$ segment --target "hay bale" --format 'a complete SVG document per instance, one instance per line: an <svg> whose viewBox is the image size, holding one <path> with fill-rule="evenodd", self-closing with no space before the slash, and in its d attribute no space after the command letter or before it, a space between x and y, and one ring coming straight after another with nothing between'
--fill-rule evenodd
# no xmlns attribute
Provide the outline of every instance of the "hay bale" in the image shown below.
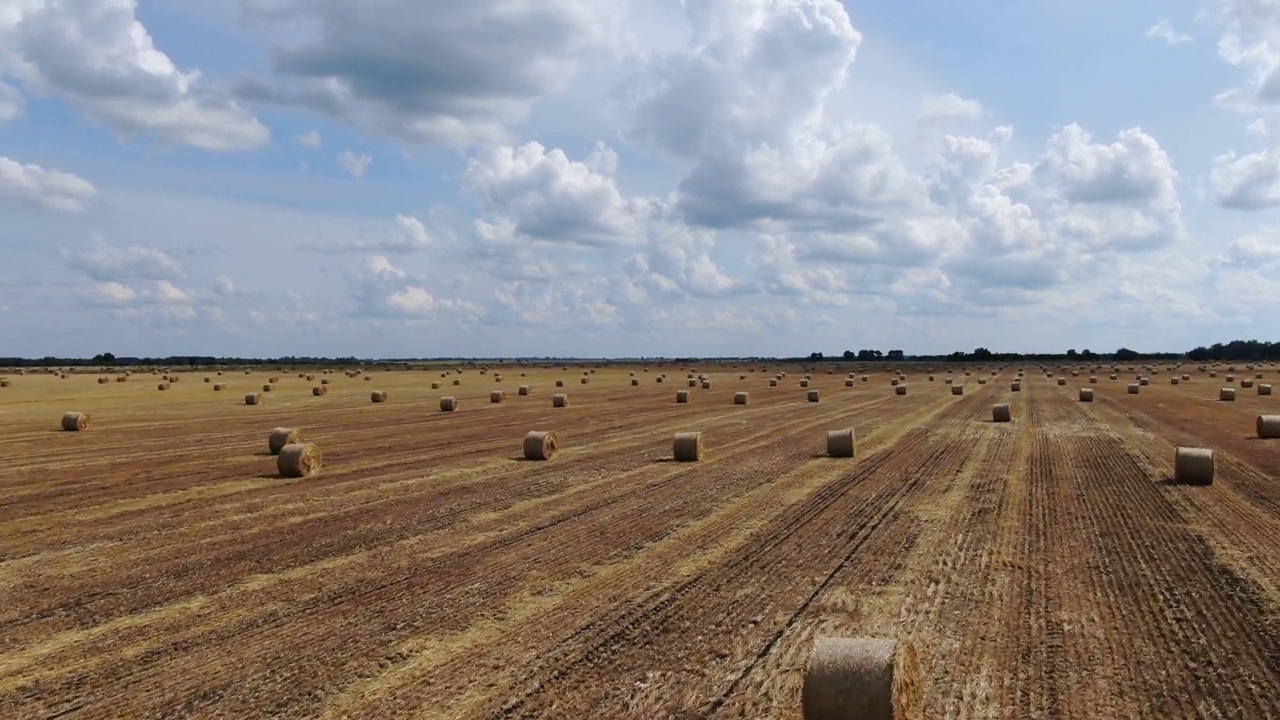
<svg viewBox="0 0 1280 720"><path fill-rule="evenodd" d="M373 379L372 376L365 375L363 379L366 381L370 381Z"/></svg>
<svg viewBox="0 0 1280 720"><path fill-rule="evenodd" d="M895 394L901 396L907 395L907 385L897 385L895 388Z"/></svg>
<svg viewBox="0 0 1280 720"><path fill-rule="evenodd" d="M329 379L327 378L322 378L320 381L322 385L328 385L329 383Z"/></svg>
<svg viewBox="0 0 1280 720"><path fill-rule="evenodd" d="M951 394L955 396L959 396L963 395L964 389L964 385L954 385L954 383L951 387Z"/></svg>
<svg viewBox="0 0 1280 720"><path fill-rule="evenodd" d="M1170 376L1170 384L1176 386L1180 384L1180 378L1177 376Z"/></svg>
<svg viewBox="0 0 1280 720"><path fill-rule="evenodd" d="M1079 390L1078 397L1079 401L1084 402L1093 402L1094 398L1094 391L1090 388L1082 388Z"/></svg>
<svg viewBox="0 0 1280 720"><path fill-rule="evenodd" d="M459 406L458 400L452 396L446 396L441 398L440 403L440 410L446 412L452 412L457 410Z"/></svg>
<svg viewBox="0 0 1280 720"><path fill-rule="evenodd" d="M1183 381L1190 381L1192 377L1188 374L1182 374L1181 379Z"/></svg>
<svg viewBox="0 0 1280 720"><path fill-rule="evenodd" d="M213 385L213 391L217 392L221 391L225 389L226 385L218 383Z"/></svg>
<svg viewBox="0 0 1280 720"><path fill-rule="evenodd" d="M80 431L86 429L90 420L89 414L78 412L68 412L63 415L61 422L61 426L64 431Z"/></svg>
<svg viewBox="0 0 1280 720"><path fill-rule="evenodd" d="M523 452L526 460L533 460L544 461L552 459L558 451L559 442L557 434L553 431L531 431L525 437L523 443Z"/></svg>
<svg viewBox="0 0 1280 720"><path fill-rule="evenodd" d="M935 380L935 376L933 375L928 375L928 376L927 380L930 382L934 382Z"/></svg>
<svg viewBox="0 0 1280 720"><path fill-rule="evenodd" d="M806 388L810 386L810 381L807 379L802 379L799 384L801 388Z"/></svg>
<svg viewBox="0 0 1280 720"><path fill-rule="evenodd" d="M1127 394L1139 394L1140 390L1140 385L1137 383L1130 383L1127 387Z"/></svg>
<svg viewBox="0 0 1280 720"><path fill-rule="evenodd" d="M981 377L977 380L980 385L984 385L988 382L986 378Z"/></svg>
<svg viewBox="0 0 1280 720"><path fill-rule="evenodd" d="M1060 386L1065 386L1067 383L1066 378L1058 378L1057 381L1057 385Z"/></svg>
<svg viewBox="0 0 1280 720"><path fill-rule="evenodd" d="M313 395L318 397L323 396L327 394L327 386L319 385L314 386L312 391Z"/></svg>
<svg viewBox="0 0 1280 720"><path fill-rule="evenodd" d="M580 384L584 385L589 383L590 378L586 376L584 376L580 378Z"/></svg>
<svg viewBox="0 0 1280 720"><path fill-rule="evenodd" d="M851 458L855 456L855 431L852 429L841 429L843 430L827 431L827 449L828 455L832 457Z"/></svg>
<svg viewBox="0 0 1280 720"><path fill-rule="evenodd" d="M673 457L678 462L695 462L701 460L703 449L701 432L684 432L675 434L673 444Z"/></svg>
<svg viewBox="0 0 1280 720"><path fill-rule="evenodd" d="M277 466L279 474L284 477L294 478L307 477L315 474L320 470L322 463L322 456L318 446L312 443L295 443L283 445L277 457Z"/></svg>
<svg viewBox="0 0 1280 720"><path fill-rule="evenodd" d="M371 402L376 403L385 403L388 399L388 395L387 391L373 391L371 394Z"/></svg>
<svg viewBox="0 0 1280 720"><path fill-rule="evenodd" d="M689 401L690 394L689 394L688 390L678 390L676 394L676 402L681 404L686 403Z"/></svg>
<svg viewBox="0 0 1280 720"><path fill-rule="evenodd" d="M244 401L245 405L256 405L260 404L262 398L261 394L257 393L250 393L245 396Z"/></svg>
<svg viewBox="0 0 1280 720"><path fill-rule="evenodd" d="M1001 423L1002 422L1011 422L1011 412L1010 405L1006 403L997 404L992 406L992 414L993 422Z"/></svg>
<svg viewBox="0 0 1280 720"><path fill-rule="evenodd" d="M435 381L430 384L430 389L437 390L440 388L440 383L437 381Z"/></svg>
<svg viewBox="0 0 1280 720"><path fill-rule="evenodd" d="M273 391L274 387L270 384L264 384L262 387L262 392L269 392Z"/></svg>
<svg viewBox="0 0 1280 720"><path fill-rule="evenodd" d="M1244 378L1240 380L1240 387L1246 389L1252 388L1254 384L1253 379L1248 378Z"/></svg>
<svg viewBox="0 0 1280 720"><path fill-rule="evenodd" d="M271 455L278 455L283 447L287 445L303 443L304 439L302 431L296 428L277 427L270 433L268 441L268 448Z"/></svg>
<svg viewBox="0 0 1280 720"><path fill-rule="evenodd" d="M1021 382L1012 382L1010 388L1010 392L1021 392Z"/></svg>
<svg viewBox="0 0 1280 720"><path fill-rule="evenodd" d="M812 389L807 392L807 401L812 403L816 403L820 401L820 391L816 389Z"/></svg>
<svg viewBox="0 0 1280 720"><path fill-rule="evenodd" d="M631 378L630 383L631 386L639 386L640 382L638 378Z"/></svg>
<svg viewBox="0 0 1280 720"><path fill-rule="evenodd" d="M1198 448L1178 447L1175 452L1174 482L1179 484L1198 485L1211 485L1214 477L1214 457L1212 449Z"/></svg>
<svg viewBox="0 0 1280 720"><path fill-rule="evenodd" d="M162 382L157 385L157 389L160 391L165 391L170 389L171 385L166 382Z"/></svg>
<svg viewBox="0 0 1280 720"><path fill-rule="evenodd" d="M452 385L455 386L460 386L461 384L461 380L456 378L452 380Z"/></svg>
<svg viewBox="0 0 1280 720"><path fill-rule="evenodd" d="M774 379L770 379L769 382L769 386L772 387L778 387L779 383L779 382L776 378ZM661 380L661 378L658 379Z"/></svg>
<svg viewBox="0 0 1280 720"><path fill-rule="evenodd" d="M709 380L704 380L701 385L701 389L707 390L711 389L711 384Z"/></svg>
<svg viewBox="0 0 1280 720"><path fill-rule="evenodd" d="M1234 401L1236 398L1236 392L1234 388L1220 388L1219 401Z"/></svg>
<svg viewBox="0 0 1280 720"><path fill-rule="evenodd" d="M564 380L556 380L555 382L555 386L558 387L564 387Z"/></svg>
<svg viewBox="0 0 1280 720"><path fill-rule="evenodd" d="M115 381L118 383L127 382L129 376L123 375L115 377Z"/></svg>
<svg viewBox="0 0 1280 720"><path fill-rule="evenodd" d="M518 395L523 396L528 396L530 393L530 385L519 385L518 388Z"/></svg>
<svg viewBox="0 0 1280 720"><path fill-rule="evenodd" d="M891 379L891 386L898 386L900 382L898 378L895 378Z"/></svg>
<svg viewBox="0 0 1280 720"><path fill-rule="evenodd" d="M863 375L859 378L861 382L868 382L869 380L869 376L867 375Z"/></svg>
<svg viewBox="0 0 1280 720"><path fill-rule="evenodd" d="M305 379L310 382L310 381L314 381L315 377L315 375L313 374L309 374L305 376Z"/></svg>
<svg viewBox="0 0 1280 720"><path fill-rule="evenodd" d="M735 405L747 405L749 400L749 396L747 392L737 392L734 396L733 401Z"/></svg>
<svg viewBox="0 0 1280 720"><path fill-rule="evenodd" d="M1257 389L1257 394L1261 396L1268 396L1272 395L1272 384L1258 384Z"/></svg>
<svg viewBox="0 0 1280 720"><path fill-rule="evenodd" d="M564 408L568 406L568 398L567 394L560 393L558 394L554 394L552 398L552 403L554 408Z"/></svg>
<svg viewBox="0 0 1280 720"><path fill-rule="evenodd" d="M501 390L495 390L490 393L490 399L491 403L501 403L504 398L504 392Z"/></svg>
<svg viewBox="0 0 1280 720"><path fill-rule="evenodd" d="M663 383L665 379L663 376L657 376L655 379L655 383L659 384Z"/></svg>
<svg viewBox="0 0 1280 720"><path fill-rule="evenodd" d="M100 377L96 380L97 384L105 384L109 382L109 379L105 377Z"/></svg>
<svg viewBox="0 0 1280 720"><path fill-rule="evenodd" d="M853 638L821 637L816 640L807 666L801 692L803 720L919 720L923 699L921 694L920 667L915 651L908 642L882 638L859 637Z"/></svg>
<svg viewBox="0 0 1280 720"><path fill-rule="evenodd" d="M1270 439L1280 438L1280 415L1257 415L1256 426L1257 434L1259 438Z"/></svg>

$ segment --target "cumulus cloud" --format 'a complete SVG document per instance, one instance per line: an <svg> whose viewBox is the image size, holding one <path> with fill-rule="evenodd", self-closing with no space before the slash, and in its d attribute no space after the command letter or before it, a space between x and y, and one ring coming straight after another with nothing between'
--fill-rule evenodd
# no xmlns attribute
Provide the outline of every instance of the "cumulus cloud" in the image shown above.
<svg viewBox="0 0 1280 720"><path fill-rule="evenodd" d="M0 155L0 201L9 200L65 212L82 212L85 208L85 203L97 195L97 190L90 182L76 175L31 164L24 164Z"/></svg>
<svg viewBox="0 0 1280 720"><path fill-rule="evenodd" d="M492 146L479 153L469 162L464 179L465 186L479 199L493 222L510 224L510 237L517 235L553 243L570 243L588 246L604 246L638 242L643 232L645 223L655 210L655 201L625 198L613 177L617 164L617 155L601 143L586 161L573 161L560 149L549 150L534 141L518 147Z"/></svg>
<svg viewBox="0 0 1280 720"><path fill-rule="evenodd" d="M411 275L395 266L384 256L374 256L368 257L358 280L356 294L357 310L361 315L373 317L411 319L451 319L459 321L478 321L483 314L483 308L478 304L467 300L438 297L429 290L427 279Z"/></svg>
<svg viewBox="0 0 1280 720"><path fill-rule="evenodd" d="M933 124L950 121L979 118L984 112L981 103L973 100L966 99L952 93L939 96L926 97L921 102L916 117L919 122L926 124Z"/></svg>
<svg viewBox="0 0 1280 720"><path fill-rule="evenodd" d="M1243 83L1218 95L1217 99L1222 105L1248 110L1280 104L1280 5L1268 0L1212 0L1209 5L1223 24L1223 33L1217 45L1219 56L1227 63L1240 69L1246 77Z"/></svg>
<svg viewBox="0 0 1280 720"><path fill-rule="evenodd" d="M15 87L0 81L0 126L21 116L25 110L25 101L20 92Z"/></svg>
<svg viewBox="0 0 1280 720"><path fill-rule="evenodd" d="M342 170L351 176L358 179L364 177L373 159L370 154L364 153L358 155L350 151L344 151L338 157L338 163Z"/></svg>
<svg viewBox="0 0 1280 720"><path fill-rule="evenodd" d="M60 250L60 254L68 267L82 272L91 279L102 282L118 282L133 279L140 279L165 282L187 276L186 268L178 261L159 248L142 245L134 245L123 247L113 246L97 238L92 247L83 251Z"/></svg>
<svg viewBox="0 0 1280 720"><path fill-rule="evenodd" d="M1280 207L1280 146L1271 149L1237 157L1234 153L1226 153L1215 158L1211 181L1216 200L1224 207L1241 210L1257 210Z"/></svg>
<svg viewBox="0 0 1280 720"><path fill-rule="evenodd" d="M327 242L305 242L298 245L301 249L333 254L344 253L368 253L405 254L430 249L437 245L436 240L428 230L423 221L413 216L397 215L395 221L387 231L374 236L358 237L349 241Z"/></svg>
<svg viewBox="0 0 1280 720"><path fill-rule="evenodd" d="M564 89L583 58L607 50L618 36L617 4L582 0L546 0L535 3L493 0L460 3L453 0L382 0L375 11L344 0L243 0L248 24L272 38L271 63L277 79L245 78L237 84L240 98L304 108L411 142L464 143L505 139L505 125L525 118L533 101ZM312 30L301 37L291 30L300 26Z"/></svg>
<svg viewBox="0 0 1280 720"><path fill-rule="evenodd" d="M299 145L308 148L317 149L323 146L322 140L319 134L315 129L299 135L295 138L295 142Z"/></svg>
<svg viewBox="0 0 1280 720"><path fill-rule="evenodd" d="M11 2L0 14L0 75L18 79L29 92L52 95L68 102L95 119L122 133L150 133L169 142L219 151L241 150L260 147L269 140L269 131L253 115L204 80L199 70L181 71L164 52L156 48L149 32L136 18L136 0L61 0L46 2Z"/></svg>
<svg viewBox="0 0 1280 720"><path fill-rule="evenodd" d="M1175 30L1171 21L1167 19L1161 19L1146 30L1145 36L1150 39L1160 40L1170 45L1177 45L1187 43L1193 40L1192 36L1179 32Z"/></svg>

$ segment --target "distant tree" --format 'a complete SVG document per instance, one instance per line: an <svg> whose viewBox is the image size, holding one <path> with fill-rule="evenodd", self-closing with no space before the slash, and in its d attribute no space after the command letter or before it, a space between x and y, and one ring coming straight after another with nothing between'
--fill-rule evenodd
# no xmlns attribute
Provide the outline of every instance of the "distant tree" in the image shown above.
<svg viewBox="0 0 1280 720"><path fill-rule="evenodd" d="M974 350L971 356L973 360L988 360L992 358L993 354L988 348L980 347Z"/></svg>
<svg viewBox="0 0 1280 720"><path fill-rule="evenodd" d="M893 349L887 352L886 359L889 360L903 360L905 355L904 351L899 349Z"/></svg>
<svg viewBox="0 0 1280 720"><path fill-rule="evenodd" d="M1066 353L1067 357L1073 359L1077 357L1077 351L1074 349L1069 349Z"/></svg>
<svg viewBox="0 0 1280 720"><path fill-rule="evenodd" d="M1117 350L1114 355L1114 359L1118 361L1131 361L1137 359L1140 355L1137 351L1122 347Z"/></svg>
<svg viewBox="0 0 1280 720"><path fill-rule="evenodd" d="M112 353L103 353L95 356L92 360L93 363L99 365L114 365L116 361L116 356Z"/></svg>
<svg viewBox="0 0 1280 720"><path fill-rule="evenodd" d="M842 356L844 360L852 360L857 358L857 354L852 351L847 350L843 352Z"/></svg>
<svg viewBox="0 0 1280 720"><path fill-rule="evenodd" d="M1083 359L1093 359L1096 355L1087 348L1082 350L1080 356Z"/></svg>
<svg viewBox="0 0 1280 720"><path fill-rule="evenodd" d="M817 360L819 361L824 359L824 354L821 352L812 352L809 357L810 360Z"/></svg>

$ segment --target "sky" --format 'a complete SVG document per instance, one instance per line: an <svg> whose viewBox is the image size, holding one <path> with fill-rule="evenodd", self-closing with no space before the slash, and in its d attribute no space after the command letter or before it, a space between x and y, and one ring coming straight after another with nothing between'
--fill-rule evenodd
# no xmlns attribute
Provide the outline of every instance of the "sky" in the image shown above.
<svg viewBox="0 0 1280 720"><path fill-rule="evenodd" d="M1280 339L1280 4L1274 0L991 1L680 0L0 0L0 356L168 355L422 357L788 356L869 348L927 355L985 347L997 352L1176 351L1237 338Z"/></svg>

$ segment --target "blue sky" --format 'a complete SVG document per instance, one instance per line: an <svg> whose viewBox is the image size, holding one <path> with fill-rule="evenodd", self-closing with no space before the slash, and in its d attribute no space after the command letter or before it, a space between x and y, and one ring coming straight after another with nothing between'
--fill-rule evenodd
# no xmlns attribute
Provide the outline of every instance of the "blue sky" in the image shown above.
<svg viewBox="0 0 1280 720"><path fill-rule="evenodd" d="M313 0L7 0L0 13L0 355L183 354L416 356L790 354L871 347L925 353L984 347L1005 350L1174 350L1241 337L1280 337L1280 230L1280 82L1280 8L1263 0L1002 3L931 0L905 5L814 0L547 0L543 3Z"/></svg>

